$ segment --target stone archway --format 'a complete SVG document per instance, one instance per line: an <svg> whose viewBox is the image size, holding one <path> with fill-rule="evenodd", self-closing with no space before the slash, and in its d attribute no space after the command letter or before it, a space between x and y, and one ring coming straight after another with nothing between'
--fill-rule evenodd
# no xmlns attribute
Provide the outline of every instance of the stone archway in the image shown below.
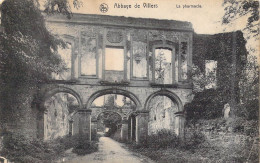
<svg viewBox="0 0 260 163"><path fill-rule="evenodd" d="M125 96L129 98L134 102L136 106L136 110L141 107L141 103L137 96L134 94L128 91L121 89L113 88L108 89L100 90L96 92L91 95L87 102L86 107L88 110L91 106L91 105L95 99L101 96L109 94L117 94Z"/></svg>
<svg viewBox="0 0 260 163"><path fill-rule="evenodd" d="M92 135L94 132L94 134L98 132L98 131L102 133L103 131L103 134L107 134L108 131L105 131L105 129L109 129L110 134L120 133L118 132L120 132L122 128L123 116L122 114L116 111L109 110L105 110L100 112L91 120L92 131ZM106 135L109 136L111 135ZM111 131L113 132L110 132Z"/></svg>
<svg viewBox="0 0 260 163"><path fill-rule="evenodd" d="M185 121L183 109L184 108L182 103L179 97L174 93L167 90L161 90L156 92L155 92L148 97L145 103L145 105L144 109L149 112L149 120L147 120L148 125L148 133L153 134L151 133L155 133L159 130L164 129L171 131L180 137L184 137L184 123ZM154 104L154 100L158 101ZM154 110L149 110L152 108ZM161 102L164 101L163 103ZM157 104L159 105L154 105Z"/></svg>
<svg viewBox="0 0 260 163"><path fill-rule="evenodd" d="M45 136L49 127L45 125L50 124L52 123L46 120L46 117L47 119L49 114L53 114L51 113L49 113L49 108L45 106L45 102L50 99L60 94L64 94L68 99L68 95L70 98L74 98L74 102L76 102L77 103L75 109L76 107L75 111L71 112L69 111L70 109L67 110L67 113L65 113L62 111L62 115L63 113L65 114L62 117L65 123L66 120L65 126L69 132L68 134L72 135L72 131L74 127L73 124L73 116L77 111L83 107L82 99L81 98L78 93L71 89L66 87L64 87L58 86L60 87L56 87L48 91L46 91L42 98L39 107L40 105L40 107L37 118L37 127L38 125L37 137L46 140L49 138ZM53 116L57 116L59 114L55 113L57 114ZM66 109L68 107L67 105Z"/></svg>
<svg viewBox="0 0 260 163"><path fill-rule="evenodd" d="M91 116L92 120L91 119L92 132L94 129L92 128L98 125L96 125L97 121L97 116L94 116L97 114L93 109L92 103L97 99L102 96L111 95L119 95L129 98L127 99L133 102L135 107L134 108L133 110L130 109L131 111L129 112L129 108L124 111L125 108L124 107L120 108L123 109L118 114L122 116L122 120L121 135L121 140L125 141L128 140L128 132L130 125L129 127L128 121L129 115L136 111L139 108L141 108L141 104L137 96L130 92L125 90L110 88L112 89L107 89L98 91L91 95L87 102L86 107L87 110L91 110L93 116ZM99 111L102 112L104 111ZM111 111L110 109L109 111ZM128 112L125 112L126 111Z"/></svg>
<svg viewBox="0 0 260 163"><path fill-rule="evenodd" d="M62 93L67 93L73 95L77 100L79 104L81 110L83 108L83 104L82 99L78 93L72 89L65 87L59 86L57 87L52 89L46 92L43 97L40 105L42 109L43 107L44 109L44 101L48 98L52 96L57 93L64 92Z"/></svg>
<svg viewBox="0 0 260 163"><path fill-rule="evenodd" d="M156 96L162 95L160 96L165 96L171 99L171 100L176 102L178 106L179 111L182 112L184 109L183 105L179 97L174 93L170 91L166 90L162 90L155 92L149 96L146 100L144 108L145 110L149 110L148 107L151 100L153 98Z"/></svg>

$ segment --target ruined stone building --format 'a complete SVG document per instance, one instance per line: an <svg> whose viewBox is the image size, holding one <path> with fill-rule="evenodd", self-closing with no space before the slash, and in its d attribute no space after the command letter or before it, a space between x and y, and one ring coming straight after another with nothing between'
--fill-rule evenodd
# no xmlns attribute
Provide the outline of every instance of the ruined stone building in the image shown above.
<svg viewBox="0 0 260 163"><path fill-rule="evenodd" d="M193 64L198 65L201 69L205 69L205 60L213 60L217 62L217 67L221 66L221 60L217 55L227 52L230 46L237 46L237 39L243 37L240 32L218 35L199 35L195 34L191 23L187 22L171 20L164 20L97 15L74 14L71 20L61 15L46 16L46 24L50 31L64 40L68 47L64 49L60 48L59 53L67 66L67 71L60 74L53 74L53 81L42 85L42 89L40 93L41 100L37 106L41 108L37 113L37 117L30 127L36 137L48 140L70 134L88 134L91 140L91 132L97 132L99 115L105 112L113 112L121 116L121 136L123 140L131 140L139 142L145 139L147 135L155 133L163 129L168 130L181 137L184 135L185 116L184 111L184 105L192 101L192 86L191 73ZM108 108L102 105L98 106L93 104L99 98L110 94L124 97L128 99L119 106L121 99L117 101L117 106ZM227 63L233 63L232 71L240 72L243 56L237 53L242 53L240 49L228 52L229 59ZM219 37L226 37L232 40L228 43L221 43ZM236 83L231 82L233 94L235 90ZM217 77L220 70L217 69Z"/></svg>

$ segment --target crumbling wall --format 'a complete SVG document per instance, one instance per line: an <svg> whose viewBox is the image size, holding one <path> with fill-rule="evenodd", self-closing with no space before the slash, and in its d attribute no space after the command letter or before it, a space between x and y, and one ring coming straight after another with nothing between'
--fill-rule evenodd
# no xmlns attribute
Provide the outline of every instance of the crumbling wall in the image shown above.
<svg viewBox="0 0 260 163"><path fill-rule="evenodd" d="M172 131L174 134L175 130L175 115L174 113L178 112L178 109L177 104L172 101L172 100L165 96L158 96L154 97L149 105L150 112L149 113L148 133L149 135L152 134L157 133L158 131L163 129Z"/></svg>
<svg viewBox="0 0 260 163"><path fill-rule="evenodd" d="M54 139L60 136L61 137L69 134L69 109L67 103L67 96L69 95L62 93L58 93L48 99L45 103L45 108L46 106L47 111L44 115L44 140L49 140Z"/></svg>

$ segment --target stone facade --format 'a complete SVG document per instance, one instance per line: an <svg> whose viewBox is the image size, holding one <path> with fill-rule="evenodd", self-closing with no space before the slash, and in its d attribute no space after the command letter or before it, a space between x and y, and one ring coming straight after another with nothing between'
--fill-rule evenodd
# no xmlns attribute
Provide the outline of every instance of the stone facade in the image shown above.
<svg viewBox="0 0 260 163"><path fill-rule="evenodd" d="M70 58L71 62L66 62L69 69L70 77L55 79L50 89L43 87L44 96L53 95L47 92L62 92L62 90L75 96L79 103L80 111L73 113L73 122L71 134L82 133L90 133L91 127L96 126L97 116L101 109L92 109L92 102L100 96L108 94L116 94L123 95L132 100L136 106L135 110L124 108L121 113L122 119L121 136L124 141L129 137L136 138L137 142L142 141L149 133L153 133L160 129L169 129L173 131L184 131L177 128L185 125L175 125L184 122L175 117L174 113L183 111L184 104L190 102L191 84L189 76L190 69L192 62L192 44L193 30L190 23L177 21L118 17L114 17L101 15L86 15L76 14L69 20L62 16L58 15L47 17L47 26L52 33L61 37L69 45L67 49L59 51L63 57L66 52L66 61ZM163 96L169 100L164 107L159 96ZM150 116L158 116L158 122L152 122ZM163 120L159 118L162 111L166 114ZM150 107L158 103L157 107ZM158 95L159 99L153 101ZM92 132L96 130L92 128Z"/></svg>
<svg viewBox="0 0 260 163"><path fill-rule="evenodd" d="M227 64L221 61L221 57L215 58L215 53L228 55L231 62L237 64L229 68L229 72L235 72L239 75L241 64L245 60L243 55L236 55L236 52L244 53L245 49L230 50L234 41L239 45L245 42L241 37L241 32L213 35L195 35L191 23L171 20L164 20L118 17L114 16L74 14L71 20L64 16L60 15L46 16L46 23L49 31L63 39L68 45L66 49L59 49L59 53L67 66L67 71L61 74L53 74L53 80L41 86L41 91L34 90L21 100L33 101L33 105L20 109L14 115L6 117L7 130L20 132L26 136L50 139L69 134L87 133L91 140L91 130L96 128L96 112L91 109L93 101L98 97L109 94L117 94L126 96L134 102L136 107L134 110L122 110L122 120L123 124L121 134L123 140L130 139L139 142L145 140L148 134L153 133L161 129L169 129L182 137L184 133L184 105L192 100L192 84L190 78L192 63L198 64L201 68L206 66L198 63L205 60L216 60L218 64L217 68ZM65 103L46 106L45 102L57 94L57 93L67 93L75 97L78 103L78 107L74 113L68 113L68 108ZM234 95L236 91L235 87L237 83L231 82L232 88L231 94ZM170 100L162 105L161 103L166 97ZM217 69L217 79L220 75L220 69ZM228 80L217 80L218 84ZM56 117L55 109L59 110ZM37 95L37 100L32 99ZM7 118L12 117L15 121ZM226 42L228 36L228 47Z"/></svg>

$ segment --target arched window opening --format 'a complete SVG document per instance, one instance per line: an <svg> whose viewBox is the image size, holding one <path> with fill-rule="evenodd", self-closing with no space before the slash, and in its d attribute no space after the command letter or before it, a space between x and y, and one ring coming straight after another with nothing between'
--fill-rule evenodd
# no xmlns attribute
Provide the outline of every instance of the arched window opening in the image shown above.
<svg viewBox="0 0 260 163"><path fill-rule="evenodd" d="M161 130L168 130L172 132L173 134L175 131L175 113L178 112L178 107L177 103L169 98L169 97L161 95L157 95L151 99L149 105L148 103L149 113L148 132L149 135L154 134Z"/></svg>
<svg viewBox="0 0 260 163"><path fill-rule="evenodd" d="M135 124L131 123L129 123L128 118L136 109L136 105L134 101L127 97L123 95L117 94L106 94L96 98L92 103L89 109L93 110L92 111L91 115L92 123L92 132L97 132L98 134L107 136L112 137L117 140L121 140L126 138L131 130L134 134L136 132L132 130L135 129Z"/></svg>
<svg viewBox="0 0 260 163"><path fill-rule="evenodd" d="M108 137L113 137L120 138L120 131L122 124L122 116L119 114L115 112L109 111L104 111L100 113L97 118L97 132L101 133Z"/></svg>
<svg viewBox="0 0 260 163"><path fill-rule="evenodd" d="M76 98L72 95L68 93L59 92L50 97L45 100L44 105L44 106L46 110L43 117L44 121L44 140L50 140L67 135L71 135L73 131L72 121L73 117L72 116L74 112L80 108L79 104Z"/></svg>

